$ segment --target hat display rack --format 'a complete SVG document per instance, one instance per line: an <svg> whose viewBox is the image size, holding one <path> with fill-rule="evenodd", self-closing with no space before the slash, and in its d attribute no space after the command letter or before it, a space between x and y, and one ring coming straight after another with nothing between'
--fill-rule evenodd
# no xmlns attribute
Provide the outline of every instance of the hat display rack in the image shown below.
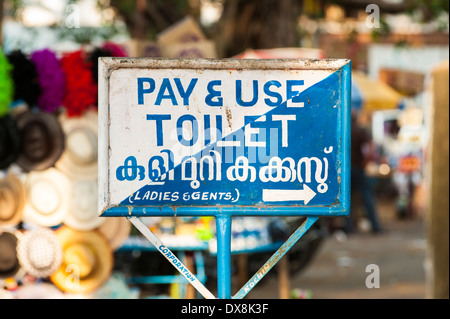
<svg viewBox="0 0 450 319"><path fill-rule="evenodd" d="M99 218L97 210L97 59L101 56L127 56L126 50L114 43L105 43L100 47L85 47L74 52L56 53L49 49L42 49L27 55L18 50L5 55L0 48L0 298L66 298L75 295L88 297L107 282L112 273L114 262L113 254L127 238L132 226L126 219Z"/></svg>
<svg viewBox="0 0 450 319"><path fill-rule="evenodd" d="M130 40L125 47L108 41L100 46L86 45L77 50L69 52L56 52L46 48L26 54L16 51L5 54L0 47L0 298L25 298L30 299L53 298L94 298L116 296L138 296L126 285L124 277L113 271L115 252L139 238L132 233L131 224L125 217L107 218L99 217L97 212L98 130L97 95L98 58L104 56L122 57L217 58L214 41L208 40L193 18L188 16L159 34L156 41ZM171 244L188 243L192 239L210 243L209 251L214 253L214 224L212 217L197 218L146 217L146 225ZM233 221L232 245L236 250L253 247L271 241L267 232L267 221L253 220L246 223L240 217ZM120 264L120 255L115 261Z"/></svg>

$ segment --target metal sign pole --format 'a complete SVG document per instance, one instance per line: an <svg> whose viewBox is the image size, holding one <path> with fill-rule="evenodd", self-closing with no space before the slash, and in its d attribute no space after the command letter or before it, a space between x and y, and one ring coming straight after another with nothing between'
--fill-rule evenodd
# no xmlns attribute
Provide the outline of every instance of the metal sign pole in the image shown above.
<svg viewBox="0 0 450 319"><path fill-rule="evenodd" d="M217 290L219 299L243 299L250 291L276 264L295 244L318 219L318 217L307 217L296 230L287 240L267 261L237 293L231 298L231 230L232 220L230 216L226 215L217 215L216 220L217 244L217 282L218 286ZM126 217L157 249L187 280L201 295L207 299L217 299L163 243L138 217Z"/></svg>
<svg viewBox="0 0 450 319"><path fill-rule="evenodd" d="M218 276L217 280L218 286L218 297L221 299L227 299L231 298L231 271L230 267L231 259L231 227L232 223L230 215L217 215L216 218L217 248L217 270Z"/></svg>

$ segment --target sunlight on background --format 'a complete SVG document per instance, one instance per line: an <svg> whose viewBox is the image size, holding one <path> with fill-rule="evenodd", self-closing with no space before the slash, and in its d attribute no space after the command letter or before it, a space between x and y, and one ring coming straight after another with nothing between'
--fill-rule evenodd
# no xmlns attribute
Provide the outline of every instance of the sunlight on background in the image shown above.
<svg viewBox="0 0 450 319"><path fill-rule="evenodd" d="M79 17L80 26L100 27L106 17L109 21L113 18L114 12L112 9L102 11L98 6L96 0L80 0L75 3L77 4L71 4L67 1L36 0L34 1L29 1L31 4L23 8L20 16L24 25L28 27L37 27L54 25L63 22L65 16L72 14L77 14Z"/></svg>

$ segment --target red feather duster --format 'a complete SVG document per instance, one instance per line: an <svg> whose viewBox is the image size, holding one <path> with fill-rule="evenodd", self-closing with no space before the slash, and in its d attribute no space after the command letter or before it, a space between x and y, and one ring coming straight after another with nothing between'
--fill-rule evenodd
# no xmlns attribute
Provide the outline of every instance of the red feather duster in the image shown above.
<svg viewBox="0 0 450 319"><path fill-rule="evenodd" d="M85 53L81 50L64 54L61 60L61 66L65 74L66 81L65 82L65 96L62 104L66 107L68 117L69 116L81 116L85 110L91 107L96 107L98 86L93 79L90 62L85 58Z"/></svg>

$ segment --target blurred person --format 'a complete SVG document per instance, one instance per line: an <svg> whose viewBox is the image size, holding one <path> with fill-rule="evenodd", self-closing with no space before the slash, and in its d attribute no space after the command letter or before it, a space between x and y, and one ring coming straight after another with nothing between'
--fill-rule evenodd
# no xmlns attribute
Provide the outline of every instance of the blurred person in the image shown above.
<svg viewBox="0 0 450 319"><path fill-rule="evenodd" d="M366 130L358 124L356 113L352 110L351 121L351 203L351 213L346 219L345 232L348 234L353 232L354 225L355 201L355 195L359 194L364 208L371 225L371 229L373 233L380 233L382 230L378 218L374 192L365 171L365 167L369 163L373 145L371 136L367 130Z"/></svg>

